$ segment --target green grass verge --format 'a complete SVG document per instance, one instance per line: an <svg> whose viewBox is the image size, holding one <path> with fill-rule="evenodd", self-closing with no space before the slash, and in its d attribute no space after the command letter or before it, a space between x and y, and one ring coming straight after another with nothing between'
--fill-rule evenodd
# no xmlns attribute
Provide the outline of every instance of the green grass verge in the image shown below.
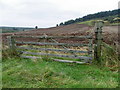
<svg viewBox="0 0 120 90"><path fill-rule="evenodd" d="M94 65L83 65L75 64L63 63L50 61L46 60L48 61L38 59L38 60L23 59L17 58L10 58L7 60L3 61L3 73L2 71L3 77L3 88L114 88L118 86L118 73L116 72L112 72L107 68L100 68Z"/></svg>
<svg viewBox="0 0 120 90"><path fill-rule="evenodd" d="M77 24L85 24L90 26L94 26L96 20L90 20L88 21L80 22Z"/></svg>

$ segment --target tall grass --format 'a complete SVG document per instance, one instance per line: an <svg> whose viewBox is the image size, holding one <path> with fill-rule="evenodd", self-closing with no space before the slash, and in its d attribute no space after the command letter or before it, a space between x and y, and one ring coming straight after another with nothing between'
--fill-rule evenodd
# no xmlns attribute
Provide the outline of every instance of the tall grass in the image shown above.
<svg viewBox="0 0 120 90"><path fill-rule="evenodd" d="M112 46L105 43L103 43L102 50L101 64L101 66L109 67L110 69L114 71L115 70L117 70L118 72L119 63L118 52L115 50L115 46Z"/></svg>
<svg viewBox="0 0 120 90"><path fill-rule="evenodd" d="M20 54L20 53L15 50L13 50L9 48L6 49L2 48L2 62L8 59L13 58L19 58Z"/></svg>

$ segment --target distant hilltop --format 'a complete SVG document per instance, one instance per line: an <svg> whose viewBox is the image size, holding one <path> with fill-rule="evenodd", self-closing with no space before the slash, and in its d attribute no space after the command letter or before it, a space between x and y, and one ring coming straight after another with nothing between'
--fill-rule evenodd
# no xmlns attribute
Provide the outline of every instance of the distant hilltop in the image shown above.
<svg viewBox="0 0 120 90"><path fill-rule="evenodd" d="M74 20L72 19L64 22L60 22L62 23L56 25L56 26L67 25L77 23L79 23L92 20L99 20L99 19L109 23L116 23L116 22L120 23L120 18L119 17L120 13L120 9L116 9L116 10L100 12L94 14L90 14L82 17L83 18L77 18Z"/></svg>

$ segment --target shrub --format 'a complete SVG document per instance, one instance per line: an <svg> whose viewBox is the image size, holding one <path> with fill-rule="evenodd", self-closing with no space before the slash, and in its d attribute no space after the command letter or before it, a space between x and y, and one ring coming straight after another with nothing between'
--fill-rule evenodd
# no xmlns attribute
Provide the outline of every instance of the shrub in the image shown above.
<svg viewBox="0 0 120 90"><path fill-rule="evenodd" d="M118 62L119 64L118 54L116 50L115 51L115 46L111 46L107 44L104 43L104 46L102 48L102 54L101 61L102 59L101 64L102 66L106 66L111 68L114 69L118 69Z"/></svg>

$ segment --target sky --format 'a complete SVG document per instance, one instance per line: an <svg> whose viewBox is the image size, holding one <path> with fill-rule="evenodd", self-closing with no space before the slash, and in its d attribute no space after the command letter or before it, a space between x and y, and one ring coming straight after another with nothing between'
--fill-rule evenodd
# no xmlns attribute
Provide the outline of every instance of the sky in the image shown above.
<svg viewBox="0 0 120 90"><path fill-rule="evenodd" d="M96 13L102 11L106 11L111 10L118 9L118 4L119 0L0 0L0 26L4 26L29 27L33 27L37 26L40 28L53 27L62 22L72 19L74 19L85 16L86 15Z"/></svg>

